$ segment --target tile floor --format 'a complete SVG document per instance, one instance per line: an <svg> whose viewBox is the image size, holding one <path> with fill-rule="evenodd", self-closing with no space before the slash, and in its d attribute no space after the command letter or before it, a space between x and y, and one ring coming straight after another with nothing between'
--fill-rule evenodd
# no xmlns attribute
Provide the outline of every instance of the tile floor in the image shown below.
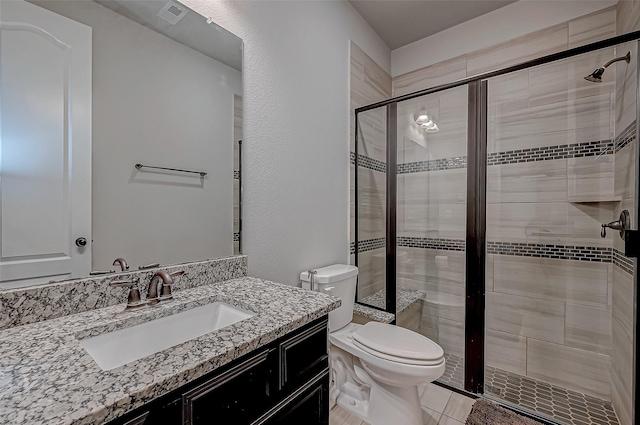
<svg viewBox="0 0 640 425"><path fill-rule="evenodd" d="M424 425L463 425L468 415L475 400L464 396L433 384L429 384L422 387L420 391ZM330 425L368 425L367 423L349 414L339 407L335 406L330 413Z"/></svg>
<svg viewBox="0 0 640 425"><path fill-rule="evenodd" d="M503 400L511 404L553 419L554 420L569 425L619 425L617 418L610 402L544 382L487 366L485 370L485 394L489 397L498 400ZM463 387L463 359L449 354L445 354L447 365L444 375L440 378L439 382L459 388Z"/></svg>

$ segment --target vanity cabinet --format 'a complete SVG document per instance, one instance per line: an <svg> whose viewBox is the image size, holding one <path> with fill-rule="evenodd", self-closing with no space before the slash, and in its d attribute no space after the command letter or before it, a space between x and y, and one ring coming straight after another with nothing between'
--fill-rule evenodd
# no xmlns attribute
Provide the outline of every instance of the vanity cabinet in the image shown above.
<svg viewBox="0 0 640 425"><path fill-rule="evenodd" d="M307 425L328 425L329 387L327 316L317 320L208 374L149 403L122 417L112 421L108 425L209 425L213 424L256 425L290 425L303 423Z"/></svg>

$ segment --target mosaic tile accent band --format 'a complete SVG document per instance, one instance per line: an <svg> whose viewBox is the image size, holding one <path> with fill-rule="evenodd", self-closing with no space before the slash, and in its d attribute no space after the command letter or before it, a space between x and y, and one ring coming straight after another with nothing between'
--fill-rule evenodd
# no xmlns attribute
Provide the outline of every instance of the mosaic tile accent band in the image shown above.
<svg viewBox="0 0 640 425"><path fill-rule="evenodd" d="M492 254L497 254L546 258L581 261L604 262L611 262L611 248L601 247L570 246L562 245L533 244L521 243L494 242L487 242L487 253Z"/></svg>
<svg viewBox="0 0 640 425"><path fill-rule="evenodd" d="M239 180L240 178L240 172L234 170L233 174L233 178Z"/></svg>
<svg viewBox="0 0 640 425"><path fill-rule="evenodd" d="M397 174L415 173L419 172L444 170L466 168L467 162L467 156L460 156L458 157L454 157L448 158L414 162L399 164L397 166Z"/></svg>
<svg viewBox="0 0 640 425"><path fill-rule="evenodd" d="M240 240L240 234L239 232L235 232L233 235L233 241L235 242L239 242Z"/></svg>
<svg viewBox="0 0 640 425"><path fill-rule="evenodd" d="M386 163L363 155L358 153L358 166L361 167L366 168L384 173L386 173ZM356 159L356 155L354 152L350 152L350 164L355 166Z"/></svg>
<svg viewBox="0 0 640 425"><path fill-rule="evenodd" d="M358 241L358 251L363 252L370 251L375 249L384 248L386 245L386 238L379 238L375 239L364 240ZM355 254L355 242L354 244L353 250Z"/></svg>
<svg viewBox="0 0 640 425"><path fill-rule="evenodd" d="M488 154L487 162L489 166L496 165L552 160L570 158L596 156L602 154L613 154L613 144L611 140L604 140L602 141L596 141L535 148L498 152Z"/></svg>
<svg viewBox="0 0 640 425"><path fill-rule="evenodd" d="M611 154L619 151L633 141L636 137L636 123L634 122L617 137L614 142L610 140L596 141L517 150L489 153L487 160L488 166L571 158L586 157ZM467 156L459 156L447 158L397 164L397 174L403 174L466 168ZM359 166L381 172L386 172L386 163L358 154ZM350 151L350 164L355 165L355 153ZM234 178L238 178L235 171Z"/></svg>
<svg viewBox="0 0 640 425"><path fill-rule="evenodd" d="M634 140L636 139L636 135L637 125L635 119L615 140L615 152L618 152Z"/></svg>
<svg viewBox="0 0 640 425"><path fill-rule="evenodd" d="M487 159L488 166L541 161L560 159L595 156L612 154L622 149L636 138L636 123L634 122L613 142L609 140L587 142L517 150L489 153ZM448 158L398 164L397 173L402 174L444 170L466 168L467 156L457 156Z"/></svg>
<svg viewBox="0 0 640 425"><path fill-rule="evenodd" d="M632 259L625 256L624 257L624 253L616 249L612 249L612 262L626 272L633 275L634 263Z"/></svg>
<svg viewBox="0 0 640 425"><path fill-rule="evenodd" d="M405 237L401 236L397 238L397 247L407 247L418 248L433 249L457 251L464 251L465 249L466 241L462 240L439 238L423 238Z"/></svg>
<svg viewBox="0 0 640 425"><path fill-rule="evenodd" d="M535 244L504 242L496 242L488 241L487 246L487 254L520 256L578 261L613 263L629 274L633 274L634 266L633 260L624 256L623 252L606 247L599 247L541 244ZM465 251L466 242L462 240L439 238L419 238L400 236L397 239L397 247L404 247L455 251ZM379 238L359 241L359 253L385 247L386 238ZM350 254L355 254L355 243L350 241Z"/></svg>
<svg viewBox="0 0 640 425"><path fill-rule="evenodd" d="M485 370L485 394L493 399L499 399L537 413L568 425L620 425L610 402L527 377L487 366ZM464 363L462 358L445 353L446 369L443 375L437 382L457 388L464 388Z"/></svg>

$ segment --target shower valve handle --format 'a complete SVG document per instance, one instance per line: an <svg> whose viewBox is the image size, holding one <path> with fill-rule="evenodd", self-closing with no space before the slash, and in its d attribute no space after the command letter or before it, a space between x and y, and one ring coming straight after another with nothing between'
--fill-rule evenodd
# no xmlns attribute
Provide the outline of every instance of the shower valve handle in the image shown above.
<svg viewBox="0 0 640 425"><path fill-rule="evenodd" d="M610 228L614 230L618 230L620 232L620 236L624 241L626 231L630 229L630 215L628 210L623 210L620 214L619 220L613 221L609 223L601 225L601 237L604 238L606 237L606 228Z"/></svg>

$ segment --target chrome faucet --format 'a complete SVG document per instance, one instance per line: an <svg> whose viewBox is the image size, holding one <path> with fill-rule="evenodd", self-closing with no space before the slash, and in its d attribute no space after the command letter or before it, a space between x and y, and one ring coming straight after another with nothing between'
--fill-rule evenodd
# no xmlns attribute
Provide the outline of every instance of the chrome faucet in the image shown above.
<svg viewBox="0 0 640 425"><path fill-rule="evenodd" d="M123 272L129 269L129 267L127 263L122 257L119 257L115 259L112 265L119 265L121 268L122 272Z"/></svg>
<svg viewBox="0 0 640 425"><path fill-rule="evenodd" d="M173 277L183 275L185 271L178 271L170 273L164 270L157 270L153 276L149 284L147 296L147 303L150 305L154 305L161 301L173 299L171 287L174 284Z"/></svg>

